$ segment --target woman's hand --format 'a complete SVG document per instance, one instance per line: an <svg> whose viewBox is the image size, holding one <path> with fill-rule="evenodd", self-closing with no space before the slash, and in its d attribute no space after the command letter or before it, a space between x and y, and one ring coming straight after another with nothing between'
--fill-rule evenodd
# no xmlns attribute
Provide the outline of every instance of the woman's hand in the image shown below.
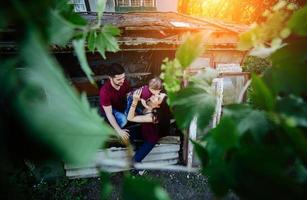
<svg viewBox="0 0 307 200"><path fill-rule="evenodd" d="M139 90L138 88L135 92L134 90L133 97L133 101L138 102L140 98L142 90L141 87Z"/></svg>

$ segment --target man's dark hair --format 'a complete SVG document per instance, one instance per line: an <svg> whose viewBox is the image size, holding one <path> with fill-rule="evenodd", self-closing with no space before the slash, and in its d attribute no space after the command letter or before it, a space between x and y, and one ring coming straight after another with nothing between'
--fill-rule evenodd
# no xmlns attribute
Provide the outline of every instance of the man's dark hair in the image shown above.
<svg viewBox="0 0 307 200"><path fill-rule="evenodd" d="M125 71L123 67L121 67L123 66L117 63L112 63L109 67L109 69L108 76L113 77L116 75L119 75L125 73Z"/></svg>

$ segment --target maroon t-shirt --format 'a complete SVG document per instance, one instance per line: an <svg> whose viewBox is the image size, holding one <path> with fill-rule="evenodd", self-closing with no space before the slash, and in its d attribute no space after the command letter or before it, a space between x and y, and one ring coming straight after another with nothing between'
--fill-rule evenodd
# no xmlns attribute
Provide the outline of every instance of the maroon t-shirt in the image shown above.
<svg viewBox="0 0 307 200"><path fill-rule="evenodd" d="M127 80L125 80L123 84L120 88L119 90L116 90L111 84L109 79L101 88L100 91L100 103L103 113L104 111L104 110L102 106L112 106L112 109L116 109L117 111L124 112L126 105L126 96L129 91L130 93L130 87Z"/></svg>
<svg viewBox="0 0 307 200"><path fill-rule="evenodd" d="M140 98L146 100L147 100L153 95L150 91L148 85L146 85L142 87L142 90Z"/></svg>

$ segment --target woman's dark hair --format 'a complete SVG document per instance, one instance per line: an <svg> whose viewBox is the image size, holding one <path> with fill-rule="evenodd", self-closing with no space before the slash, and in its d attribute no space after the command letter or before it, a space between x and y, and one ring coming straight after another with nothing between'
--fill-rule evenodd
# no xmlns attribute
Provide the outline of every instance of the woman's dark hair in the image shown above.
<svg viewBox="0 0 307 200"><path fill-rule="evenodd" d="M153 114L153 121L156 125L158 129L158 134L159 132L160 136L164 136L169 133L170 129L171 112L168 105L167 104L167 98L165 97L160 105L160 107L158 108L154 108L152 112Z"/></svg>
<svg viewBox="0 0 307 200"><path fill-rule="evenodd" d="M111 77L115 77L113 76L118 75L125 73L125 71L123 67L121 67L123 66L117 63L112 63L109 67L108 75Z"/></svg>

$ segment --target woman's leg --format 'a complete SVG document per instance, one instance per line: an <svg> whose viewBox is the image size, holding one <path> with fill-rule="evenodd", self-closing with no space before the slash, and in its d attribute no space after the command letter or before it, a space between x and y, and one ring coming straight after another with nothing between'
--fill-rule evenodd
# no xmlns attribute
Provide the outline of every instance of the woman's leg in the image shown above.
<svg viewBox="0 0 307 200"><path fill-rule="evenodd" d="M137 162L141 162L149 153L154 147L156 143L153 143L148 141L144 141L144 142L136 152L133 158L134 161Z"/></svg>

